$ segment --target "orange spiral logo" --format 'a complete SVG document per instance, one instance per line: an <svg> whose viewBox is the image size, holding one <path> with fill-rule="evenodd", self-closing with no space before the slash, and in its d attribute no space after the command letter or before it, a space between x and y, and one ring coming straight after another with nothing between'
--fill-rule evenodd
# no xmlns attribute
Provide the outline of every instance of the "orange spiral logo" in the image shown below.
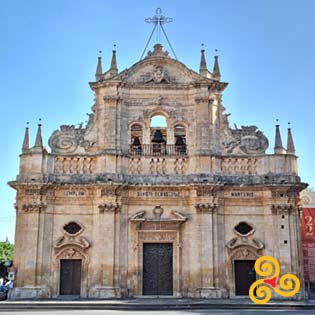
<svg viewBox="0 0 315 315"><path fill-rule="evenodd" d="M262 277L264 277L267 279L260 279L254 282L251 286L249 290L249 296L252 301L257 304L265 304L272 298L272 289L278 294L285 297L290 297L295 295L299 291L300 287L300 281L295 275L291 274L285 274L279 278L279 288L277 284L280 271L280 267L278 261L274 258L270 256L263 256L256 260L254 268L257 274Z"/></svg>

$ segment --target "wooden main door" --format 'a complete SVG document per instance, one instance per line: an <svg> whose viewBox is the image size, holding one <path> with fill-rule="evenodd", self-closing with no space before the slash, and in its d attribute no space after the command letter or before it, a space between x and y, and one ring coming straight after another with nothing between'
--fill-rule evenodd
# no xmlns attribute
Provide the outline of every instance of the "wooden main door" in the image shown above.
<svg viewBox="0 0 315 315"><path fill-rule="evenodd" d="M173 295L173 248L172 243L143 243L143 295Z"/></svg>
<svg viewBox="0 0 315 315"><path fill-rule="evenodd" d="M60 262L60 295L80 295L81 291L81 280L82 260L80 259L75 259L71 260L67 259L62 259Z"/></svg>
<svg viewBox="0 0 315 315"><path fill-rule="evenodd" d="M256 274L254 268L255 260L234 260L235 282L235 294L238 295L248 295L249 293L249 289L252 283L256 281Z"/></svg>

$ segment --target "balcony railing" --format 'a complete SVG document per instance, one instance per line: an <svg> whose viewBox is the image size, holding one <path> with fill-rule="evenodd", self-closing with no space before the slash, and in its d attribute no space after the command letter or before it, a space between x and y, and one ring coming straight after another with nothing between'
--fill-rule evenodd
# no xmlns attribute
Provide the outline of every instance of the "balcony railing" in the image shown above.
<svg viewBox="0 0 315 315"><path fill-rule="evenodd" d="M151 144L135 145L131 145L129 149L129 154L133 156L186 156L187 154L187 146L185 145L178 145L159 143L157 144Z"/></svg>

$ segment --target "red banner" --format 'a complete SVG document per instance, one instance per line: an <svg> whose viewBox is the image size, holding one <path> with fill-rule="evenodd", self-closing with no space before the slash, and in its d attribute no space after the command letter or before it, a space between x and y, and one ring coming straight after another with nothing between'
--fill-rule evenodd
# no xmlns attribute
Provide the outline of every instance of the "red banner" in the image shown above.
<svg viewBox="0 0 315 315"><path fill-rule="evenodd" d="M304 269L304 273L305 281L315 282L315 208L303 208L302 211L301 223L302 231L302 247L303 251Z"/></svg>

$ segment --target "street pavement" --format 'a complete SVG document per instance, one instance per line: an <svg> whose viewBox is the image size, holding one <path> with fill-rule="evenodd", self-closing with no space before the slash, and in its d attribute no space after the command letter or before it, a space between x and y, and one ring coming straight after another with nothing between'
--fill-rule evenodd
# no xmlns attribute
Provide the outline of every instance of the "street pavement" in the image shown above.
<svg viewBox="0 0 315 315"><path fill-rule="evenodd" d="M136 310L132 311L110 310L62 310L58 311L46 310L41 310L39 309L30 311L26 310L16 311L10 311L0 312L0 314L16 315L20 315L24 314L29 315L148 315L198 315L217 315L252 315L250 314L259 315L283 315L287 314L291 315L300 315L315 314L315 310L301 310L283 309L279 310L271 309L247 310L224 310L220 309L202 310L183 310L148 311L138 311Z"/></svg>

